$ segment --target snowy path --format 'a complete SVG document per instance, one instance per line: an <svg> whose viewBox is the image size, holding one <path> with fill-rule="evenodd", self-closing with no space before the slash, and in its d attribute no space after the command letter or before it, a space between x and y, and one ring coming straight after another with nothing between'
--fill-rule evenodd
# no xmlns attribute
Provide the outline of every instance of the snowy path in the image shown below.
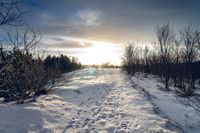
<svg viewBox="0 0 200 133"><path fill-rule="evenodd" d="M31 132L36 132L81 133L111 133L115 132L124 133L128 132L131 133L157 133L178 132L171 129L175 129L175 127L169 120L165 119L154 113L154 108L148 98L144 94L144 92L133 87L129 78L118 69L86 69L76 72L71 82L66 82L65 78L54 88L55 92L47 96L43 96L39 98L37 103L32 103L21 105L13 105L0 108L0 132L5 133L14 133L18 132L22 133Z"/></svg>

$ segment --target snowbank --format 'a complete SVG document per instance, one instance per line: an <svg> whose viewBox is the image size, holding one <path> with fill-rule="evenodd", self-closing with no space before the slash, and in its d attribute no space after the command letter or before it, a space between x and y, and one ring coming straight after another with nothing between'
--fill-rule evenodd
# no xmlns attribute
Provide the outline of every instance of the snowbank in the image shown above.
<svg viewBox="0 0 200 133"><path fill-rule="evenodd" d="M140 89L143 89L150 95L152 103L159 108L158 113L162 116L167 117L178 124L186 133L199 133L200 131L200 117L198 113L192 108L188 106L181 104L176 98L175 93L173 90L175 90L175 88L171 87L171 89L172 91L162 91L164 90L164 85L155 77L151 75L147 78L143 78L142 76L132 77L132 79L133 83L137 85Z"/></svg>

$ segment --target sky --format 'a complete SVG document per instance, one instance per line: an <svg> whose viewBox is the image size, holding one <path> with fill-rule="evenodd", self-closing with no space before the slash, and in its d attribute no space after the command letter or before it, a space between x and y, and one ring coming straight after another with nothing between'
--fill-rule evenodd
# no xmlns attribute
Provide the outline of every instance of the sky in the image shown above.
<svg viewBox="0 0 200 133"><path fill-rule="evenodd" d="M43 37L40 43L40 47L48 50L49 53L54 54L61 54L61 53L76 57L80 60L82 64L100 64L104 62L109 62L115 64L120 64L121 58L123 51L124 45L129 42L136 43L140 45L150 45L155 39L154 30L157 24L158 25L170 22L176 30L182 29L189 24L193 24L194 28L200 28L200 14L199 16L200 8L200 0L23 0L23 6L27 12L24 16L25 21L32 26L39 27L43 35Z"/></svg>

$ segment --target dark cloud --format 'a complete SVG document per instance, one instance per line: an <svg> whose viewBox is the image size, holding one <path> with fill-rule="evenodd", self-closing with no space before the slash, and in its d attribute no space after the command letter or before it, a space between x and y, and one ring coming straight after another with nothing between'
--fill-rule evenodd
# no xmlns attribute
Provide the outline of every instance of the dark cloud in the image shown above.
<svg viewBox="0 0 200 133"><path fill-rule="evenodd" d="M24 0L24 4L29 13L26 14L25 18L27 22L40 27L42 31L45 35L51 35L72 36L85 38L86 37L102 40L105 38L112 38L113 41L124 42L129 40L142 39L152 40L153 38L152 34L155 26L160 23L165 23L169 21L179 29L190 23L199 28L199 24L200 16L198 13L200 12L200 1L196 0L188 1L190 0L56 0L58 1L50 0Z"/></svg>

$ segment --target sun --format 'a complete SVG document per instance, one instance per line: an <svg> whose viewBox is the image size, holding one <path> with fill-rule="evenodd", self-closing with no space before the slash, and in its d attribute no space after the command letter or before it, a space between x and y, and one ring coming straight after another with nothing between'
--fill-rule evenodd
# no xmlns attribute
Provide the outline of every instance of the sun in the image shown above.
<svg viewBox="0 0 200 133"><path fill-rule="evenodd" d="M93 46L88 48L85 48L85 52L81 55L80 60L84 63L82 64L87 64L91 65L96 64L98 65L103 63L112 61L114 57L113 56L113 48L110 46L106 44L108 43L102 43L104 42L100 43L99 42L97 43L93 43Z"/></svg>
<svg viewBox="0 0 200 133"><path fill-rule="evenodd" d="M70 49L75 57L77 57L82 64L87 65L91 65L96 64L94 65L99 65L103 63L109 62L112 64L119 65L121 61L120 62L121 54L119 53L122 53L123 47L121 44L117 44L110 42L99 41L82 38L70 37L59 37L61 38L67 42L75 42L80 44L81 48L72 48ZM90 45L85 45L87 44L92 44Z"/></svg>

